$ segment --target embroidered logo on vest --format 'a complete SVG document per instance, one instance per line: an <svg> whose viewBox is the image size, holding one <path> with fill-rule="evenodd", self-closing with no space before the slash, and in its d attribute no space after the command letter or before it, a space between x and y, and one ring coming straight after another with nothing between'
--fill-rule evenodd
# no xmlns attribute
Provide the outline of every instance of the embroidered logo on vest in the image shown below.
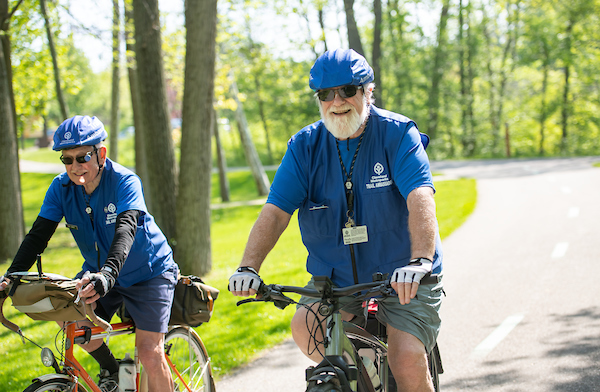
<svg viewBox="0 0 600 392"><path fill-rule="evenodd" d="M374 165L373 170L375 175L371 176L370 183L367 183L366 186L367 189L372 189L390 186L392 182L389 178L388 173L384 174L385 168L379 161Z"/></svg>
<svg viewBox="0 0 600 392"><path fill-rule="evenodd" d="M117 215L116 210L117 210L115 204L111 202L104 209L105 214L106 212L106 219L105 223L106 225L115 224L116 222Z"/></svg>

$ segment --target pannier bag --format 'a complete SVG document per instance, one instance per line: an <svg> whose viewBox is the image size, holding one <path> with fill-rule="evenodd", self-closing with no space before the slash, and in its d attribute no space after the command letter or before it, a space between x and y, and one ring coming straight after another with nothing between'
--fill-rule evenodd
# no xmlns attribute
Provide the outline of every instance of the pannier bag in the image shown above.
<svg viewBox="0 0 600 392"><path fill-rule="evenodd" d="M10 276L13 281L1 294L11 297L13 307L35 320L62 321L74 321L83 320L89 317L93 322L106 330L110 325L105 321L97 317L90 306L85 304L83 300L76 302L77 296L76 281L56 274L17 273Z"/></svg>
<svg viewBox="0 0 600 392"><path fill-rule="evenodd" d="M191 276L181 276L178 281L175 287L174 297L169 324L170 325L184 325L196 327L211 319L214 303L218 296L219 290L204 283L200 277Z"/></svg>

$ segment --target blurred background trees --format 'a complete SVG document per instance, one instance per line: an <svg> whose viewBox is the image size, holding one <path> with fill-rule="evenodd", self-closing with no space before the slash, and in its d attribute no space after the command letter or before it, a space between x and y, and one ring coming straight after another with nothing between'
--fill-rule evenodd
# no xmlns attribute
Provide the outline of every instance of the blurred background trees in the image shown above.
<svg viewBox="0 0 600 392"><path fill-rule="evenodd" d="M4 62L3 117L0 123L3 155L14 161L17 153L9 154L11 137L23 148L49 145L47 136L65 118L63 107L73 114L96 115L104 122L112 138L118 135L118 161L135 169L142 178L152 213L177 249L175 207L188 182L181 182L186 126L204 135L203 144L209 143L205 135L220 135L210 143L212 167L255 166L256 154L260 165L277 165L284 153L290 136L319 117L307 76L314 59L328 49L351 47L362 53L377 71L376 105L408 116L433 138L428 152L433 159L540 157L600 154L600 0L576 0L569 2L533 0L218 0L214 70L185 74L190 42L186 42L186 1L170 0L168 10L162 8L167 2L127 0L99 3L88 0L44 0L0 0ZM205 114L182 127L185 96L190 93L190 105ZM82 37L93 37L104 46L94 52L78 44ZM18 206L18 185L2 190L4 200L10 196ZM146 53L149 43L140 43L153 31L156 50ZM206 115L205 98L213 102L214 115ZM212 84L191 83L190 77L212 80ZM52 35L55 56L51 55L47 31ZM149 17L146 32L142 33L143 17ZM61 89L57 89L55 68L59 72ZM188 88L204 90L193 96ZM211 56L208 47L199 59ZM264 178L260 167L254 178ZM47 20L40 9L45 2ZM81 12L82 4L88 4L88 12Z"/></svg>

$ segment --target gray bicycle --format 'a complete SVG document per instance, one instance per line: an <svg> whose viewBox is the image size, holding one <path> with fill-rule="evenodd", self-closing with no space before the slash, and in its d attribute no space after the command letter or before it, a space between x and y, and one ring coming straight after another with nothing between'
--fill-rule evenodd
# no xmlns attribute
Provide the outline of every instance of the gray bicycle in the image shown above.
<svg viewBox="0 0 600 392"><path fill-rule="evenodd" d="M256 297L239 301L238 305L253 302L272 302L277 307L281 309L298 302L288 297L283 293L294 293L321 300L318 309L319 316L325 317L325 321L312 330L319 328L324 332L322 340L314 334L310 334L315 343L315 347L322 343L325 348L324 359L317 365L306 369L307 392L395 392L397 387L388 365L387 352L387 336L384 325L378 322L375 317L377 303L376 297L396 296L387 278L377 273L373 282L358 284L342 288L336 288L328 277L314 277L315 289L274 284L261 284ZM342 320L339 298L353 295L360 293L359 297L369 303L366 320L366 325L362 326ZM437 344L428 355L429 368L435 390L439 392L439 376L443 371L439 350ZM438 283L438 277L434 275L423 277L422 284Z"/></svg>

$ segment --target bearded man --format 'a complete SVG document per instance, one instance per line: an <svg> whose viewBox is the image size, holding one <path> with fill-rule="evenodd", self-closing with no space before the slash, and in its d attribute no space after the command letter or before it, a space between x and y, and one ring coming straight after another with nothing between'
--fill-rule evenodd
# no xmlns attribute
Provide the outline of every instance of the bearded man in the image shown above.
<svg viewBox="0 0 600 392"><path fill-rule="evenodd" d="M258 272L264 260L287 226L293 213L297 208L302 240L308 250L307 269L312 276L328 276L338 288L371 281L374 273L380 272L391 276L392 286L399 296L380 300L376 318L387 327L389 364L400 391L434 391L427 364L427 353L433 349L440 327L439 310L443 292L441 283L420 285L421 278L430 272L442 274L442 250L437 226L433 181L425 148L430 138L420 133L415 123L404 116L377 108L373 105L374 73L364 57L352 50L337 50L325 53L317 59L310 72L310 87L314 90L322 119L302 129L289 140L287 151L273 181L268 199L251 231L240 266L230 278L229 289L236 296L254 295L261 282ZM302 297L291 325L294 340L305 355L318 362L324 350L311 339L308 327L313 325L315 300ZM363 314L361 302L350 297L342 299L344 320L350 320ZM355 233L350 240L343 235L350 227ZM312 278L307 287L314 287Z"/></svg>

